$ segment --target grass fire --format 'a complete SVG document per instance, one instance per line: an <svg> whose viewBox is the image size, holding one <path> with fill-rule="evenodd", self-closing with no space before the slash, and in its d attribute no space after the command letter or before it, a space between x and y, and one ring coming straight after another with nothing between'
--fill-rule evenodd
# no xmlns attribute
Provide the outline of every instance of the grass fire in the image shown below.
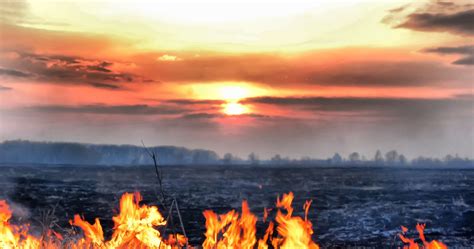
<svg viewBox="0 0 474 249"><path fill-rule="evenodd" d="M201 246L188 244L187 238L183 234L174 233L164 236L163 229L167 224L167 220L156 206L141 205L142 196L137 192L123 194L120 201L119 214L113 217L114 227L112 236L106 240L100 220L96 218L93 224L86 221L79 215L75 215L73 220L69 222L71 226L80 228L81 232L72 232L68 234L60 234L52 230L43 231L38 235L30 231L30 224L16 224L10 223L13 213L6 200L0 200L0 248L9 249L50 249L69 248L74 249L153 248L161 249L194 248L215 249L236 248L249 249L253 248L264 249L270 248L293 249L320 249L319 245L313 240L313 233L312 224L308 217L311 201L307 201L303 207L305 213L304 217L293 216L293 210L292 203L295 195L291 192L277 199L275 207L277 211L273 219L269 221L268 210L265 208L264 216L261 220L250 211L247 201L243 201L240 215L235 209L225 214L217 214L210 210L203 211L206 221L205 240ZM419 234L420 244L416 240L404 236L408 229L402 226L402 232L399 236L404 245L403 249L446 249L446 245L438 241L427 241L424 235L425 224L418 224L416 228ZM257 239L256 222L264 222L267 227L263 236Z"/></svg>

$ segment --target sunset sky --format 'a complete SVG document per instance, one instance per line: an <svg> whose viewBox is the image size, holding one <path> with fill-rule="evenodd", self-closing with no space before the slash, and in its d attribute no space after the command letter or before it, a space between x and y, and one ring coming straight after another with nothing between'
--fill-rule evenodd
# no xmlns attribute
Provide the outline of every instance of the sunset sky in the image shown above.
<svg viewBox="0 0 474 249"><path fill-rule="evenodd" d="M244 0L196 1L119 1L115 0L53 1L4 1L0 2L0 141L14 139L125 144L173 145L214 150L221 154L229 152L245 157L252 151L265 158L275 155L327 157L338 151L344 155L357 150L371 159L378 148L384 151L395 149L409 157L421 155L442 157L448 153L474 157L474 141L474 3L470 1L319 0L257 1Z"/></svg>

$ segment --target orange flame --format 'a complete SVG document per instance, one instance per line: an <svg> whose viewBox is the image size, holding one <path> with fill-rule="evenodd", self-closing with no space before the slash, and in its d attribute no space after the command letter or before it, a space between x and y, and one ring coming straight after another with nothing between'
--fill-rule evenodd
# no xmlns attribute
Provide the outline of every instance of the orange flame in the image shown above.
<svg viewBox="0 0 474 249"><path fill-rule="evenodd" d="M247 202L243 200L242 205L242 215L240 216L233 210L223 215L219 216L212 211L207 210L203 213L206 219L206 226L207 230L205 234L206 238L203 244L203 248L208 249L214 248L218 249L231 248L245 248L252 249L256 243L256 227L257 217L250 212Z"/></svg>
<svg viewBox="0 0 474 249"><path fill-rule="evenodd" d="M54 249L64 248L79 249L97 249L127 248L140 249L151 248L162 249L191 248L187 243L187 238L179 234L171 234L165 239L157 228L166 226L166 220L155 206L140 205L141 197L139 193L131 194L125 192L120 201L120 213L113 218L114 224L114 230L110 239L106 241L99 219L95 219L94 224L90 224L77 214L69 224L79 227L83 231L82 236L75 234L72 238L64 239L62 235L50 230L40 237L29 234L29 225L15 225L10 223L12 212L5 200L0 200L0 249L37 249L41 248ZM222 215L218 215L209 210L204 211L206 222L205 240L202 246L205 249L225 249L229 248L250 249L257 247L259 249L268 249L270 245L274 248L291 249L296 248L319 249L318 245L312 240L312 224L308 218L311 201L307 201L303 206L304 217L294 217L292 205L294 195L290 192L277 199L276 205L277 211L274 221L269 222L263 238L257 240L256 229L257 217L251 211L246 201L242 201L242 211L240 215L234 210ZM403 249L447 249L447 245L435 240L428 242L424 235L425 224L418 224L416 228L419 234L422 245L416 244L415 239L407 238L404 234L409 230L402 225L402 233L398 236L406 244ZM264 223L268 217L270 209L264 209Z"/></svg>
<svg viewBox="0 0 474 249"><path fill-rule="evenodd" d="M319 246L313 242L311 237L313 233L312 227L312 223L305 218L305 221L300 217L292 217L293 209L291 205L294 198L292 191L288 194L284 194L282 198L277 200L277 207L284 209L288 212L284 214L278 209L277 215L275 219L278 224L277 230L280 237L272 239L272 245L276 248L281 248L285 249L298 248L319 249ZM305 215L309 209L310 202L305 203Z"/></svg>
<svg viewBox="0 0 474 249"><path fill-rule="evenodd" d="M152 248L167 249L183 247L188 240L183 236L178 234L177 236L170 235L167 240L163 239L160 233L155 227L166 225L166 221L155 206L138 205L142 197L138 193L134 194L125 193L122 197L120 203L120 212L117 216L113 217L114 225L114 231L110 240L106 241L104 239L103 230L99 220L96 218L94 224L90 224L78 215L74 215L74 220L69 222L73 225L82 228L84 236L71 242L65 242L61 236L52 231L48 232L49 236L46 238L38 238L28 234L27 228L23 228L10 224L11 212L5 201L0 201L0 248L10 249L11 248L31 249L48 248L66 248L81 249L98 248L102 249L117 248Z"/></svg>
<svg viewBox="0 0 474 249"><path fill-rule="evenodd" d="M205 211L206 225L207 230L205 234L206 238L203 245L204 249L218 248L253 248L257 241L255 237L256 231L256 216L250 213L247 202L245 200L242 204L242 213L241 217L233 210L223 215L219 216L211 211ZM276 229L278 233L277 237L272 238L274 227L274 223L270 222L263 239L258 240L258 249L264 249L268 248L268 241L270 240L273 247L282 249L301 248L316 249L320 247L313 242L311 236L313 233L311 222L306 219L309 208L311 202L306 202L304 208L306 216L304 220L300 217L292 217L293 209L291 205L294 198L293 192L288 194L285 194L281 199L277 199L277 208L286 210L286 214L278 210L275 220L278 225ZM264 209L264 221L268 216L267 209Z"/></svg>
<svg viewBox="0 0 474 249"><path fill-rule="evenodd" d="M42 243L42 241L28 234L28 226L16 226L9 223L12 213L8 205L5 200L0 200L0 248L8 249L19 248L39 248L43 245L50 242L46 242Z"/></svg>
<svg viewBox="0 0 474 249"><path fill-rule="evenodd" d="M404 234L409 230L405 227L401 225L402 233L403 234L399 234L400 239L406 244L409 244L402 247L405 249L447 249L448 247L444 244L441 242L434 240L430 242L426 241L426 239L424 235L425 224L417 224L416 229L419 233L419 237L423 244L420 248L419 244L415 242L415 239L411 239L404 236Z"/></svg>

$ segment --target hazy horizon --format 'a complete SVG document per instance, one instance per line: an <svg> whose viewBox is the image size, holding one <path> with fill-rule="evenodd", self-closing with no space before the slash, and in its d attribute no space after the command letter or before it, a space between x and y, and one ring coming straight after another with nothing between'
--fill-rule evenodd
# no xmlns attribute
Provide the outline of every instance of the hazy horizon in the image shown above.
<svg viewBox="0 0 474 249"><path fill-rule="evenodd" d="M304 156L328 157L337 152L346 155L355 151L370 157L377 149L387 151L395 149L411 158L418 156L441 157L449 153L474 158L474 95L473 88L474 42L474 6L468 1L410 1L404 0L382 1L259 1L188 2L164 1L155 2L125 1L23 1L2 1L0 7L0 141L17 139L141 145L141 139L150 145L168 145L211 149L221 154L231 152L242 157L254 152L265 158L278 154L296 158Z"/></svg>
<svg viewBox="0 0 474 249"><path fill-rule="evenodd" d="M291 156L284 154L277 153L273 154L265 155L258 153L258 151L250 151L245 154L240 154L230 151L221 152L210 148L198 147L192 147L179 145L165 144L145 144L146 148L157 147L164 147L169 146L179 148L183 148L191 150L208 150L216 153L220 158L224 158L225 154L229 153L237 159L247 160L250 154L255 154L259 160L270 160L275 156L279 155L282 159L299 160L305 158L323 160L331 158L336 154L338 154L345 160L349 160L350 153L358 153L361 160L365 160L372 161L379 150L382 156L385 156L387 152L395 151L400 155L405 156L407 160L411 160L423 157L421 158L443 159L448 155L465 159L474 160L474 158L457 153L448 153L437 155L422 155L422 154L411 156L395 148L386 150L378 149L375 150L366 154L356 150L348 152L335 151L327 155L318 156L317 153L301 155L302 156ZM96 143L72 141L65 141L67 140L59 141L33 140L25 139L15 139L11 140L6 140L0 141L0 144L7 142L23 141L35 143L55 143L78 144L104 146L130 146L143 147L142 143L137 144L125 143Z"/></svg>

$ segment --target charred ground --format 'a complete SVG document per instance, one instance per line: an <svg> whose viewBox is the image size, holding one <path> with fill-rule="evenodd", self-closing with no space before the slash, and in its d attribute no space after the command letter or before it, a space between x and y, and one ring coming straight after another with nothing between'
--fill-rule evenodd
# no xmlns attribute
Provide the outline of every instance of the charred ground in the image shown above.
<svg viewBox="0 0 474 249"><path fill-rule="evenodd" d="M191 244L199 244L203 241L204 225L205 221L202 212L208 208L220 213L240 208L241 199L247 199L253 212L262 217L264 207L272 207L278 194L293 191L296 197L294 205L296 214L303 215L303 202L312 198L313 203L309 216L314 228L316 241L324 247L349 246L393 246L400 245L396 236L402 224L413 229L418 221L427 223L426 236L431 239L438 239L453 247L470 247L474 237L474 169L437 169L415 168L406 169L378 167L298 167L206 166L173 166L164 168L164 187L167 195L175 197L178 201ZM67 222L76 214L82 214L90 221L99 216L106 230L110 230L113 224L111 218L117 211L118 200L123 192L140 191L144 196L144 203L156 204L156 178L153 167L146 166L124 167L86 166L4 165L0 167L0 198L14 203L15 219L28 220L35 226L45 210L50 210L54 207L59 229L71 227ZM260 221L256 226L263 232L265 224Z"/></svg>

